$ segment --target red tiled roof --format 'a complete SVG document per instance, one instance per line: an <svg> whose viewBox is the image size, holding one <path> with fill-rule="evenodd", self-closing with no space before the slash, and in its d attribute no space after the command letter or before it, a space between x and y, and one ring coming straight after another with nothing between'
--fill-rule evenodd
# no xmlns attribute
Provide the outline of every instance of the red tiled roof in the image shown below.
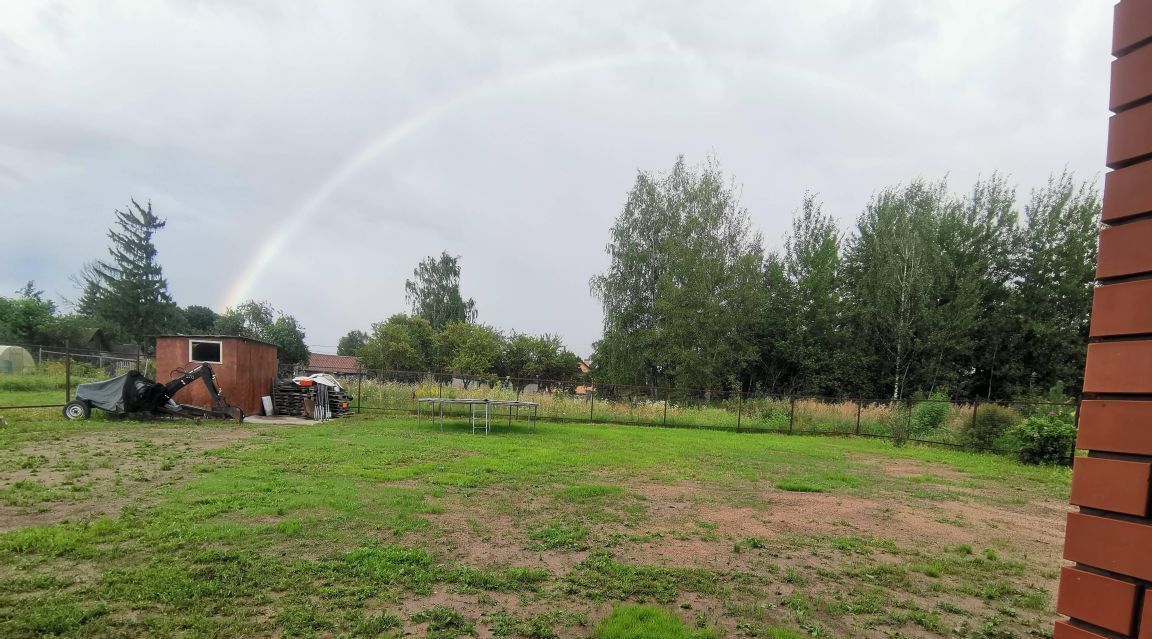
<svg viewBox="0 0 1152 639"><path fill-rule="evenodd" d="M359 368L359 363L355 357L315 353L309 353L309 361L307 366L307 370L317 372L356 372Z"/></svg>

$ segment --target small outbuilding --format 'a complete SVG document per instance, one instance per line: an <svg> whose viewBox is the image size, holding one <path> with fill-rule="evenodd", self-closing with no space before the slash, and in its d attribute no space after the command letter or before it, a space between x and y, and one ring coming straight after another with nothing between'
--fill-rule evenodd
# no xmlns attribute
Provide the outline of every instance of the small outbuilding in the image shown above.
<svg viewBox="0 0 1152 639"><path fill-rule="evenodd" d="M277 346L266 342L235 336L177 336L158 336L156 346L157 382L165 383L202 363L210 364L216 376L216 382L229 404L241 408L246 415L259 415L262 409L261 397L270 395L277 376ZM210 408L212 403L206 388L202 384L196 383L184 388L175 401Z"/></svg>
<svg viewBox="0 0 1152 639"><path fill-rule="evenodd" d="M36 368L35 360L27 350L18 346L0 345L0 374L8 373L17 374L26 374L35 372Z"/></svg>

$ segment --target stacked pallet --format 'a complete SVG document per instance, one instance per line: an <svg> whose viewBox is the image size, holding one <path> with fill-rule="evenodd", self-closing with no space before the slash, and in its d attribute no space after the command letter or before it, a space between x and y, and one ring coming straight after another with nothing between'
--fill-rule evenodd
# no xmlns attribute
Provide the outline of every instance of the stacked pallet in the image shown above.
<svg viewBox="0 0 1152 639"><path fill-rule="evenodd" d="M277 415L294 416L308 416L306 406L314 411L317 401L319 383L304 379L302 383L289 379L282 379L273 387L272 398L274 410ZM328 416L333 418L351 415L352 396L340 388L326 387Z"/></svg>

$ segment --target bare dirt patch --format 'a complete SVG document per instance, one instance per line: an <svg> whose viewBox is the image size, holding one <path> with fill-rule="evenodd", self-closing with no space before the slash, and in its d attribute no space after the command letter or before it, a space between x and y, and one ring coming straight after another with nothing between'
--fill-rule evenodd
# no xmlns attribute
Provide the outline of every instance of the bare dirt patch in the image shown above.
<svg viewBox="0 0 1152 639"><path fill-rule="evenodd" d="M6 464L0 471L0 490L5 499L0 504L0 531L67 521L83 521L116 514L126 507L145 507L160 499L155 488L184 479L198 463L220 463L205 456L206 452L246 441L259 431L250 428L158 427L120 428L69 434L66 438L32 440L4 452Z"/></svg>
<svg viewBox="0 0 1152 639"><path fill-rule="evenodd" d="M853 455L853 459L879 468L885 476L897 478L906 478L926 476L937 477L950 480L963 480L970 479L970 476L948 465L943 463L869 455Z"/></svg>
<svg viewBox="0 0 1152 639"><path fill-rule="evenodd" d="M442 513L426 516L439 532L439 547L455 560L475 566L510 565L545 569L555 575L562 575L586 558L587 551L529 550L530 541L525 531L527 514L494 512L500 503L516 497L512 493L498 489L491 489L481 498L450 497ZM543 497L525 498L526 513L543 507Z"/></svg>

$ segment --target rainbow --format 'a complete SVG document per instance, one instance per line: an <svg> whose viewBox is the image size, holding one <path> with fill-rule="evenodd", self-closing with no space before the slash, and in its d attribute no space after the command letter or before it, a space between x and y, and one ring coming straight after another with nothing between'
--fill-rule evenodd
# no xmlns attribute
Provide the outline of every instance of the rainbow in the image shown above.
<svg viewBox="0 0 1152 639"><path fill-rule="evenodd" d="M357 150L336 168L257 249L228 289L219 305L221 309L233 307L250 298L257 283L291 238L304 227L310 218L329 198L387 150L463 106L516 87L538 81L596 70L663 61L671 57L687 60L699 59L695 53L669 49L664 51L615 53L564 61L519 72L487 79L444 100L406 118ZM921 122L921 118L882 95L793 63L782 64L778 61L749 58L747 55L708 51L707 60L729 58L741 62L755 61L769 64L775 73L788 76L842 97L850 96L858 107L862 104L883 111L906 122ZM932 126L922 122L919 128L931 132Z"/></svg>

